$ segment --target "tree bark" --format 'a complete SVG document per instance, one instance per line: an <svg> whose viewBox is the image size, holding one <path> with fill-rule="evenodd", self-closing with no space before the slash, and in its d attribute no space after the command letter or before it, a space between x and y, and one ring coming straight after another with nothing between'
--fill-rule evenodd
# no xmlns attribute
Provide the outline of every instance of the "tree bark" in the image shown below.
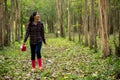
<svg viewBox="0 0 120 80"><path fill-rule="evenodd" d="M95 33L96 35L95 31L95 27L94 24L95 20L94 9L94 0L91 0L91 4L90 7L91 5L90 12L90 29L89 27L90 31L90 49L94 48L95 46L95 42L96 38Z"/></svg>
<svg viewBox="0 0 120 80"><path fill-rule="evenodd" d="M5 8L5 16L4 14L5 18L5 21L4 19L5 25L5 44L3 45L7 46L10 46L10 33L9 35L10 31L9 23L9 19L8 15L9 17L8 11L7 0L4 0Z"/></svg>
<svg viewBox="0 0 120 80"><path fill-rule="evenodd" d="M79 42L83 41L82 40L82 30L83 32L82 28L83 30L82 25L83 24L82 17L82 9L81 7L78 13L80 14L78 14L79 18L78 27L78 34Z"/></svg>
<svg viewBox="0 0 120 80"><path fill-rule="evenodd" d="M120 9L119 11L119 49L120 47Z"/></svg>
<svg viewBox="0 0 120 80"><path fill-rule="evenodd" d="M108 14L107 5L107 1L105 0L98 0L99 2L98 1L99 5L99 10L100 14L99 12L100 16L100 26L102 30L100 31L102 31L101 36L101 45L102 53L103 53L102 57L106 57L110 55L110 50L108 42L108 19L107 12Z"/></svg>
<svg viewBox="0 0 120 80"><path fill-rule="evenodd" d="M58 23L60 30L60 35L61 37L65 37L64 24L64 10L65 10L63 6L64 4L65 6L65 1L63 0L56 0L57 6L57 11L58 9L57 13L58 19Z"/></svg>
<svg viewBox="0 0 120 80"><path fill-rule="evenodd" d="M9 26L11 26L10 29L10 40L11 38L10 42L11 40L13 44L15 40L15 36L14 32L15 34L14 30L15 32L14 28L15 30L14 25L15 15L14 11L15 13L15 0L11 0L11 6L10 17Z"/></svg>
<svg viewBox="0 0 120 80"><path fill-rule="evenodd" d="M75 35L76 29L75 31L76 25L75 16L75 12L73 12L73 19L72 23L73 21L72 28L73 28L72 31L72 38L73 36L72 40L75 41Z"/></svg>
<svg viewBox="0 0 120 80"><path fill-rule="evenodd" d="M96 38L96 33L97 35L96 28L96 24L95 26L96 22L94 10L94 6L95 2L94 0L91 0L90 11L90 26L89 24L90 28L89 26L90 38L90 47L89 45L90 49L93 49L94 47L95 51L97 47Z"/></svg>
<svg viewBox="0 0 120 80"><path fill-rule="evenodd" d="M71 35L71 21L70 8L70 0L68 0L68 37L70 41L72 40Z"/></svg>
<svg viewBox="0 0 120 80"><path fill-rule="evenodd" d="M87 11L88 13L87 4L88 3L87 0L85 0L84 3L84 8L85 6L84 11L84 36L85 46L88 46L88 16L87 13L88 15Z"/></svg>
<svg viewBox="0 0 120 80"><path fill-rule="evenodd" d="M4 0L0 0L0 49L3 49L4 45Z"/></svg>
<svg viewBox="0 0 120 80"><path fill-rule="evenodd" d="M65 2L65 0L60 0L60 4L59 2L60 6L60 15L61 13L60 22L60 33L61 37L65 37L64 24L64 14L65 8L64 10L65 6L64 8Z"/></svg>
<svg viewBox="0 0 120 80"><path fill-rule="evenodd" d="M20 17L21 19L20 15L21 17L21 0L16 0L16 41L20 42L21 32Z"/></svg>

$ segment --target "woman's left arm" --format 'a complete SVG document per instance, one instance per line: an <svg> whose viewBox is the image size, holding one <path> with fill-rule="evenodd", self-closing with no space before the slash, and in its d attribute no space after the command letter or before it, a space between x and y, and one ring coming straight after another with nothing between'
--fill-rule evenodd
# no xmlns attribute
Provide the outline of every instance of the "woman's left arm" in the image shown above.
<svg viewBox="0 0 120 80"><path fill-rule="evenodd" d="M45 35L44 36L45 32L44 29L44 25L42 23L42 37L44 44L46 44Z"/></svg>

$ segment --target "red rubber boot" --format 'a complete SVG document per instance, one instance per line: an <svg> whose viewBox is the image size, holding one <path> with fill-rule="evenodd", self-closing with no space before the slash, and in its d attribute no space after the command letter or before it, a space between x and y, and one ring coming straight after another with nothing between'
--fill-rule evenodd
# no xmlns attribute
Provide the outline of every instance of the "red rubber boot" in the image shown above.
<svg viewBox="0 0 120 80"><path fill-rule="evenodd" d="M42 70L43 70L42 63L42 59L41 58L36 60L38 60L39 69Z"/></svg>
<svg viewBox="0 0 120 80"><path fill-rule="evenodd" d="M36 70L35 69L35 60L32 60L31 65L32 63L32 71Z"/></svg>

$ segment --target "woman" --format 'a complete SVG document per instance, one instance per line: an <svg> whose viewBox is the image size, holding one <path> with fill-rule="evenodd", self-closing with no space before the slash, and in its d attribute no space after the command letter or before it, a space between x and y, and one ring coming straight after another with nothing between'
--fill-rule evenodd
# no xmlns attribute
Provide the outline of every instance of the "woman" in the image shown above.
<svg viewBox="0 0 120 80"><path fill-rule="evenodd" d="M45 45L46 43L44 35L44 28L43 24L39 21L39 16L38 12L33 12L33 13L30 17L28 26L26 32L24 40L23 45L25 45L25 43L30 35L30 45L31 53L31 57L32 71L36 70L35 69L36 64L34 63L36 63L35 61L35 57L37 54L37 59L40 71L41 70L43 69L42 66L41 51L42 43L43 41Z"/></svg>

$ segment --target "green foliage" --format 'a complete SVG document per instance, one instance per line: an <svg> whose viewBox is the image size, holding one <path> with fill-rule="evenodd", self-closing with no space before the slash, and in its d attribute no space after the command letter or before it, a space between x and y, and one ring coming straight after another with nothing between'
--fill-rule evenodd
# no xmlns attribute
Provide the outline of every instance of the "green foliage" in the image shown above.
<svg viewBox="0 0 120 80"><path fill-rule="evenodd" d="M28 22L29 17L34 11L38 11L40 15L41 20L45 22L47 21L45 20L49 20L47 19L52 20L52 19L55 20L52 18L55 18L55 0L24 0L26 1L23 0L22 3L22 21L24 22Z"/></svg>

